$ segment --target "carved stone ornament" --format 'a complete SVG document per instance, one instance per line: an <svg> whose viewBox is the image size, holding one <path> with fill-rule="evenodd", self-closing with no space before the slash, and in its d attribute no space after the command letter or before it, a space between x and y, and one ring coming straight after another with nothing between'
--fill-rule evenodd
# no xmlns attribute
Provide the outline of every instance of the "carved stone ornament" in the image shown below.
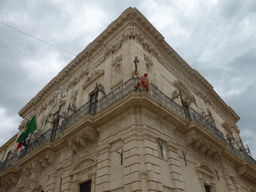
<svg viewBox="0 0 256 192"><path fill-rule="evenodd" d="M87 67L86 69L82 69L79 74L79 78L82 78L83 76L88 74L89 70Z"/></svg>
<svg viewBox="0 0 256 192"><path fill-rule="evenodd" d="M96 72L96 71L95 67L91 67L88 74L88 77L91 78L94 76L95 76Z"/></svg>
<svg viewBox="0 0 256 192"><path fill-rule="evenodd" d="M152 47L148 41L144 40L145 41L142 41L143 48L149 52L151 52L152 48L150 47Z"/></svg>
<svg viewBox="0 0 256 192"><path fill-rule="evenodd" d="M54 100L53 105L52 114L56 114L59 110L60 102L61 104L62 99L68 95L68 93L64 88L60 87L59 90L56 91L54 95Z"/></svg>
<svg viewBox="0 0 256 192"><path fill-rule="evenodd" d="M17 129L22 130L25 126L25 120L23 120L19 126L19 128Z"/></svg>

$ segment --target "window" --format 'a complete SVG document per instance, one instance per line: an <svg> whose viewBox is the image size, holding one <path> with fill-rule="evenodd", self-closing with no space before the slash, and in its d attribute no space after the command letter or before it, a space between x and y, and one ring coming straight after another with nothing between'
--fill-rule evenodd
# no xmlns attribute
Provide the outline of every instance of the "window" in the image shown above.
<svg viewBox="0 0 256 192"><path fill-rule="evenodd" d="M91 94L90 97L90 101L89 112L90 114L94 114L95 100L95 96L96 98L95 92Z"/></svg>
<svg viewBox="0 0 256 192"><path fill-rule="evenodd" d="M184 101L182 99L182 104L185 115L186 118L190 120L191 119L189 111L189 104L188 104Z"/></svg>
<svg viewBox="0 0 256 192"><path fill-rule="evenodd" d="M91 181L91 180L84 183L80 184L80 192L91 192Z"/></svg>
<svg viewBox="0 0 256 192"><path fill-rule="evenodd" d="M210 192L210 187L206 185L205 186L205 192Z"/></svg>

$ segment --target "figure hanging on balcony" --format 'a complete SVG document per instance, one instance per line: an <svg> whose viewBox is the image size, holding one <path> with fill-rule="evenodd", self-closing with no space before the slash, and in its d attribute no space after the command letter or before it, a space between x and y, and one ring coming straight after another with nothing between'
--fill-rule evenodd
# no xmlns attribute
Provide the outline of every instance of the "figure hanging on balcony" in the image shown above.
<svg viewBox="0 0 256 192"><path fill-rule="evenodd" d="M144 90L148 91L150 86L150 83L148 77L147 78L148 74L146 72L143 77L142 75L141 78L138 82L137 85L134 85L135 89L138 89L140 85Z"/></svg>

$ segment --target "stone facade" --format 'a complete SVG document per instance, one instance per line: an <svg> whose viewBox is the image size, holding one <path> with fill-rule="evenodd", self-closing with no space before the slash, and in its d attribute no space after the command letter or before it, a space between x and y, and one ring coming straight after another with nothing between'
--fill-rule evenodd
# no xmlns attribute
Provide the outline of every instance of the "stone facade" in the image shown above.
<svg viewBox="0 0 256 192"><path fill-rule="evenodd" d="M24 119L19 127L19 132L0 148L0 191L11 192L72 192L82 191L83 186L89 186L91 192L144 192L148 191L167 192L197 192L201 191L222 192L251 192L256 191L256 161L248 155L239 135L239 130L236 124L239 119L238 115L221 99L210 84L195 70L190 67L165 41L163 37L136 8L128 8L35 96L18 114ZM36 113L38 130L29 136L27 148L16 151L16 139L22 132L26 122ZM148 92L141 89L136 90L134 86L146 71L152 84Z"/></svg>

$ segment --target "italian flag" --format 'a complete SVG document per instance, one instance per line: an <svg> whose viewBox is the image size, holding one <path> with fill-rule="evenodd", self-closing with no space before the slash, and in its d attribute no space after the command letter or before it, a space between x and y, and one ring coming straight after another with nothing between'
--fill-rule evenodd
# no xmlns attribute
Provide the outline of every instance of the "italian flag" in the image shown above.
<svg viewBox="0 0 256 192"><path fill-rule="evenodd" d="M25 141L29 134L33 133L36 129L37 130L36 116L35 114L32 118L27 124L24 131L21 134L18 138L16 142L17 143L18 143L17 149L15 150L17 150L22 146L23 142L25 147L26 145Z"/></svg>

